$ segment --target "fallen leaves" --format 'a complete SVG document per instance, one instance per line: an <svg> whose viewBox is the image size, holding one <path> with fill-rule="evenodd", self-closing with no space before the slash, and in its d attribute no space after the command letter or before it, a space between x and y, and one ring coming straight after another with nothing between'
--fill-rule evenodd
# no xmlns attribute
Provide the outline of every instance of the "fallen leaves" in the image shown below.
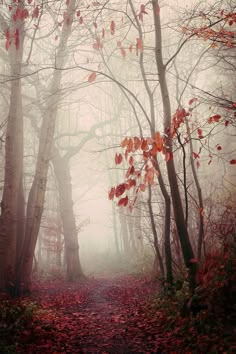
<svg viewBox="0 0 236 354"><path fill-rule="evenodd" d="M224 343L217 333L217 326L209 333L204 333L204 322L196 327L193 321L188 318L182 318L179 313L178 302L170 298L158 295L158 284L145 279L129 276L121 276L113 279L90 279L81 283L70 284L59 281L52 283L41 283L33 294L33 298L27 298L23 300L17 300L16 305L20 308L27 309L29 305L33 306L32 317L25 321L11 332L11 344L13 336L16 344L16 353L60 353L147 353L194 352L200 348L205 352L219 345L225 350ZM18 305L24 300L24 306ZM2 348L0 344L1 352L5 352Z"/></svg>

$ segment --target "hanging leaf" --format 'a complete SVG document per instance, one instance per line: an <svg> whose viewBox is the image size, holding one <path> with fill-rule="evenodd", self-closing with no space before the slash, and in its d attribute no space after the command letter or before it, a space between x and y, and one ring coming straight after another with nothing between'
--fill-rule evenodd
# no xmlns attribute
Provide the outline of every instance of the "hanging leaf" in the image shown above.
<svg viewBox="0 0 236 354"><path fill-rule="evenodd" d="M38 18L39 14L39 8L40 7L36 6L33 11L32 17L34 18Z"/></svg>
<svg viewBox="0 0 236 354"><path fill-rule="evenodd" d="M129 143L129 138L126 137L122 142L121 145L122 148L127 147Z"/></svg>
<svg viewBox="0 0 236 354"><path fill-rule="evenodd" d="M134 161L134 160L133 156L130 156L129 160L129 164L132 165L133 165Z"/></svg>
<svg viewBox="0 0 236 354"><path fill-rule="evenodd" d="M197 98L194 98L190 99L188 104L191 105L198 100Z"/></svg>
<svg viewBox="0 0 236 354"><path fill-rule="evenodd" d="M124 48L122 47L120 48L122 56L125 60L126 56L126 52Z"/></svg>
<svg viewBox="0 0 236 354"><path fill-rule="evenodd" d="M125 206L123 207L127 206L128 202L128 196L125 197L120 199L118 203L118 206Z"/></svg>
<svg viewBox="0 0 236 354"><path fill-rule="evenodd" d="M136 41L136 54L137 56L140 51L140 53L143 52L143 42L141 38L137 38Z"/></svg>
<svg viewBox="0 0 236 354"><path fill-rule="evenodd" d="M230 164L234 165L235 163L236 165L236 159L232 159L231 161L230 159Z"/></svg>
<svg viewBox="0 0 236 354"><path fill-rule="evenodd" d="M200 139L204 138L203 137L203 133L201 129L199 127L197 130L199 140Z"/></svg>
<svg viewBox="0 0 236 354"><path fill-rule="evenodd" d="M147 151L149 149L148 144L146 139L142 139L141 148L143 151Z"/></svg>
<svg viewBox="0 0 236 354"><path fill-rule="evenodd" d="M134 142L133 146L134 144L134 149L137 150L139 149L141 145L141 141L138 137L134 137Z"/></svg>
<svg viewBox="0 0 236 354"><path fill-rule="evenodd" d="M218 122L217 123L220 121L221 117L221 115L217 115L219 114L212 116L208 119L208 123Z"/></svg>
<svg viewBox="0 0 236 354"><path fill-rule="evenodd" d="M140 12L144 14L148 14L147 13L145 9L145 5L143 4L141 4L140 8Z"/></svg>
<svg viewBox="0 0 236 354"><path fill-rule="evenodd" d="M146 188L146 185L143 183L139 185L140 190L143 192L145 192Z"/></svg>
<svg viewBox="0 0 236 354"><path fill-rule="evenodd" d="M88 78L88 82L91 83L95 81L96 77L96 72L92 72L89 76Z"/></svg>
<svg viewBox="0 0 236 354"><path fill-rule="evenodd" d="M192 152L194 158L197 159L195 158L200 158L199 154L198 154L194 152Z"/></svg>
<svg viewBox="0 0 236 354"><path fill-rule="evenodd" d="M121 154L117 154L116 152L115 159L115 163L116 165L121 164L122 160L123 159Z"/></svg>
<svg viewBox="0 0 236 354"><path fill-rule="evenodd" d="M115 23L113 20L110 25L110 31L113 36L115 33Z"/></svg>
<svg viewBox="0 0 236 354"><path fill-rule="evenodd" d="M118 185L115 190L115 196L118 198L119 197L125 192L126 188L125 184L123 183L119 185Z"/></svg>
<svg viewBox="0 0 236 354"><path fill-rule="evenodd" d="M115 187L112 187L108 194L109 200L113 200L115 195L115 191L116 191Z"/></svg>

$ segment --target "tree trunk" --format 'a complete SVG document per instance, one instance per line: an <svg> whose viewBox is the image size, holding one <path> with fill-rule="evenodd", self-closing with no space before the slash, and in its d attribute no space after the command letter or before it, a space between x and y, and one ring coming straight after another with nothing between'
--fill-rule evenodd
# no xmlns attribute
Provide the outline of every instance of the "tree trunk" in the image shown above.
<svg viewBox="0 0 236 354"><path fill-rule="evenodd" d="M72 281L82 277L84 277L81 266L79 256L79 247L77 233L76 222L73 209L72 190L69 163L66 159L61 157L58 151L54 145L51 159L58 185L59 199L60 212L62 223L64 237L65 247L66 273L67 280Z"/></svg>
<svg viewBox="0 0 236 354"><path fill-rule="evenodd" d="M154 239L154 246L156 257L157 257L160 269L160 273L163 280L165 276L165 274L163 262L160 251L159 246L158 238L154 218L152 206L152 192L150 184L148 184L149 197L148 198L148 206L151 224L152 231Z"/></svg>
<svg viewBox="0 0 236 354"><path fill-rule="evenodd" d="M198 209L199 215L199 223L198 227L199 231L198 235L197 254L198 260L201 261L202 247L204 236L204 225L203 206L204 208L203 201L201 188L194 163L193 154L193 145L191 137L190 137L189 141L190 147L190 162L195 184L197 191L198 198L199 204L199 211ZM189 131L190 131L188 122L186 122L186 126L188 130Z"/></svg>
<svg viewBox="0 0 236 354"><path fill-rule="evenodd" d="M194 255L190 241L187 228L185 222L184 214L179 189L173 157L166 163L169 183L170 183L171 194L175 219L185 264L189 271L189 280L191 289L194 289L197 267L196 263L193 262ZM164 120L164 125L165 133L167 137L166 140L167 151L172 155L171 119L171 110L169 94L166 78L166 67L163 62L162 53L162 40L160 16L160 10L158 0L152 0L155 29L155 55L158 73L163 106Z"/></svg>
<svg viewBox="0 0 236 354"><path fill-rule="evenodd" d="M23 283L23 292L28 292L30 289L32 265L34 252L38 235L44 204L45 193L46 191L47 176L52 147L59 100L59 94L58 94L61 82L62 70L58 70L64 67L67 57L66 49L69 36L70 36L72 23L75 11L75 0L71 0L67 7L66 16L67 20L64 22L56 55L56 68L53 74L50 92L50 101L47 106L40 131L39 140L39 146L35 173L31 189L30 190L27 207L26 224L24 245L19 270L18 282Z"/></svg>
<svg viewBox="0 0 236 354"><path fill-rule="evenodd" d="M121 237L123 244L123 254L127 259L131 256L129 240L128 235L128 229L127 222L125 214L121 211L119 213L121 228Z"/></svg>
<svg viewBox="0 0 236 354"><path fill-rule="evenodd" d="M16 277L17 255L17 239L22 240L23 236L21 233L24 229L23 225L24 221L24 201L23 184L22 180L23 176L23 123L22 106L21 83L21 73L24 37L24 23L20 20L10 23L10 31L19 31L19 48L16 48L15 43L10 43L9 52L10 74L12 78L11 82L9 110L7 125L5 149L5 172L3 194L1 205L0 230L0 289L9 291L11 295L16 295Z"/></svg>

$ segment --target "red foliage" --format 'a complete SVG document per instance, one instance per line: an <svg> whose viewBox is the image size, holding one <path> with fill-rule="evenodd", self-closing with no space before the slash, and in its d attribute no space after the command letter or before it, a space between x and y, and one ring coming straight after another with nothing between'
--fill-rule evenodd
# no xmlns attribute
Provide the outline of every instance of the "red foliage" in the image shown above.
<svg viewBox="0 0 236 354"><path fill-rule="evenodd" d="M27 304L37 303L32 319L27 321L19 321L14 330L10 329L11 337L4 336L11 344L16 342L16 353L23 353L80 353L186 353L229 352L230 338L224 337L224 328L217 324L217 317L212 328L205 318L204 314L194 320L190 318L182 318L179 313L174 299L158 295L158 288L157 283L130 276L123 276L118 278L104 279L92 279L79 283L65 283L61 282L41 283L34 284L32 297L23 300L24 304L20 301L12 301L11 306L15 303L19 308L27 309ZM0 308L4 302L0 301ZM206 327L204 331L204 323Z"/></svg>

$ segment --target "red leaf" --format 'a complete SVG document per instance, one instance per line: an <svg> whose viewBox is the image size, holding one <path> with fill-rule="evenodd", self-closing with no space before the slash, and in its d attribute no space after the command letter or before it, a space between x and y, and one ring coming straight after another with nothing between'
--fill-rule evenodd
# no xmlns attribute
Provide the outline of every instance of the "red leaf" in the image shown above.
<svg viewBox="0 0 236 354"><path fill-rule="evenodd" d="M148 144L146 139L142 139L141 148L143 151L147 151L149 149Z"/></svg>
<svg viewBox="0 0 236 354"><path fill-rule="evenodd" d="M129 48L130 53L132 53L133 49L133 47L134 46L130 45Z"/></svg>
<svg viewBox="0 0 236 354"><path fill-rule="evenodd" d="M115 195L115 191L116 191L115 187L112 187L108 194L109 200L113 200Z"/></svg>
<svg viewBox="0 0 236 354"><path fill-rule="evenodd" d="M198 158L200 158L199 154L198 154L194 152L192 152L193 155L195 159Z"/></svg>
<svg viewBox="0 0 236 354"><path fill-rule="evenodd" d="M143 13L141 11L138 16L139 19L142 23L143 21Z"/></svg>
<svg viewBox="0 0 236 354"><path fill-rule="evenodd" d="M136 54L137 56L139 51L142 52L143 52L143 42L141 38L137 38L136 41Z"/></svg>
<svg viewBox="0 0 236 354"><path fill-rule="evenodd" d="M196 166L198 169L200 167L200 163L197 159Z"/></svg>
<svg viewBox="0 0 236 354"><path fill-rule="evenodd" d="M219 151L223 149L222 148L219 144L217 147L217 151L218 149Z"/></svg>
<svg viewBox="0 0 236 354"><path fill-rule="evenodd" d="M83 17L80 17L79 20L79 24L83 24Z"/></svg>
<svg viewBox="0 0 236 354"><path fill-rule="evenodd" d="M194 263L198 263L197 259L195 258L193 258L189 260L190 261L188 262L193 264Z"/></svg>
<svg viewBox="0 0 236 354"><path fill-rule="evenodd" d="M202 138L203 137L203 133L201 129L200 128L198 129L197 130L199 138Z"/></svg>
<svg viewBox="0 0 236 354"><path fill-rule="evenodd" d="M227 127L229 125L229 121L227 120L226 119L224 125Z"/></svg>
<svg viewBox="0 0 236 354"><path fill-rule="evenodd" d="M127 147L129 143L129 138L126 137L122 142L121 145L122 148Z"/></svg>
<svg viewBox="0 0 236 354"><path fill-rule="evenodd" d="M34 18L38 18L39 14L39 8L37 5L33 11L32 17Z"/></svg>
<svg viewBox="0 0 236 354"><path fill-rule="evenodd" d="M137 137L134 137L134 149L137 150L139 149L141 144L141 140Z"/></svg>
<svg viewBox="0 0 236 354"><path fill-rule="evenodd" d="M77 17L80 17L81 11L79 9L76 13Z"/></svg>
<svg viewBox="0 0 236 354"><path fill-rule="evenodd" d="M114 35L115 31L115 23L113 20L110 25L110 30L112 35Z"/></svg>
<svg viewBox="0 0 236 354"><path fill-rule="evenodd" d="M235 163L236 165L236 159L232 159L231 161L230 159L230 164L234 165Z"/></svg>
<svg viewBox="0 0 236 354"><path fill-rule="evenodd" d="M219 122L221 118L221 115L213 115L215 116L211 116L208 120L208 123L217 122Z"/></svg>
<svg viewBox="0 0 236 354"><path fill-rule="evenodd" d="M125 206L123 207L127 206L128 202L128 197L127 196L125 197L120 199L118 203L118 206Z"/></svg>
<svg viewBox="0 0 236 354"><path fill-rule="evenodd" d="M199 100L197 98L193 98L191 99L190 99L188 104L191 105L196 101Z"/></svg>
<svg viewBox="0 0 236 354"><path fill-rule="evenodd" d="M134 161L133 157L131 155L129 159L129 164L132 165L133 165Z"/></svg>
<svg viewBox="0 0 236 354"><path fill-rule="evenodd" d="M126 52L124 48L122 47L120 48L122 56L125 60L126 56Z"/></svg>
<svg viewBox="0 0 236 354"><path fill-rule="evenodd" d="M96 77L96 72L92 72L89 76L88 78L88 82L91 83L95 81Z"/></svg>
<svg viewBox="0 0 236 354"><path fill-rule="evenodd" d="M116 154L115 157L115 161L116 165L120 164L122 162L122 158L123 159L121 154Z"/></svg>
<svg viewBox="0 0 236 354"><path fill-rule="evenodd" d="M145 192L146 188L146 185L143 183L139 185L140 190L143 192Z"/></svg>
<svg viewBox="0 0 236 354"><path fill-rule="evenodd" d="M106 37L105 36L105 29L103 27L102 32L102 38Z"/></svg>
<svg viewBox="0 0 236 354"><path fill-rule="evenodd" d="M119 185L118 185L115 190L115 196L118 197L119 197L125 192L126 188L125 184L123 183Z"/></svg>
<svg viewBox="0 0 236 354"><path fill-rule="evenodd" d="M140 9L141 13L146 14L147 14L146 10L145 9L145 5L143 4L141 4Z"/></svg>

